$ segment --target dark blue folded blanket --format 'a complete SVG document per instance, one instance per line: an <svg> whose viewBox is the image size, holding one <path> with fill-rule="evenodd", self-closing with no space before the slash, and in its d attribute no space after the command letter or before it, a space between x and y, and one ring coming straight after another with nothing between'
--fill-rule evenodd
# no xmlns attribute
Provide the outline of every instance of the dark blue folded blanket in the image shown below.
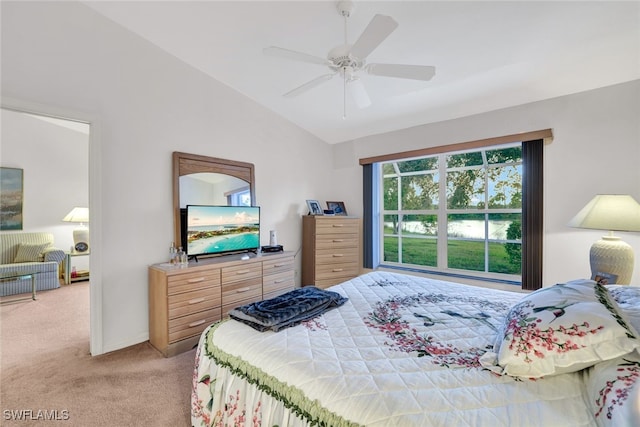
<svg viewBox="0 0 640 427"><path fill-rule="evenodd" d="M340 306L349 300L336 292L323 290L312 286L306 286L286 293L274 298L256 302L235 308L229 312L229 317L242 322L260 331L272 330L276 332L284 328L293 326L324 313L329 310Z"/></svg>

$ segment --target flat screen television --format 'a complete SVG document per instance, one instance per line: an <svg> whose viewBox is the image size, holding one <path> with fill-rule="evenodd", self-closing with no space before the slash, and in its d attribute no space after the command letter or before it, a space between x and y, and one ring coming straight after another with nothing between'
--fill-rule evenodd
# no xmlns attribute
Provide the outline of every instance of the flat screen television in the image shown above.
<svg viewBox="0 0 640 427"><path fill-rule="evenodd" d="M194 258L224 254L257 251L260 245L260 208L256 206L224 206L202 205L187 205L186 212L186 251L188 256Z"/></svg>

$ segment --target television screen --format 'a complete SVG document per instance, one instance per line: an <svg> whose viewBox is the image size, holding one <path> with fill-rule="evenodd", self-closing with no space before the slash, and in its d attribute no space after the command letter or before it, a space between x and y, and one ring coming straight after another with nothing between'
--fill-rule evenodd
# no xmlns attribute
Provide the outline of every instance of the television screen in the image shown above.
<svg viewBox="0 0 640 427"><path fill-rule="evenodd" d="M244 252L258 249L260 244L260 208L255 206L221 206L199 205L187 205L186 222L186 229L187 238L186 251L189 256L213 255L234 252Z"/></svg>

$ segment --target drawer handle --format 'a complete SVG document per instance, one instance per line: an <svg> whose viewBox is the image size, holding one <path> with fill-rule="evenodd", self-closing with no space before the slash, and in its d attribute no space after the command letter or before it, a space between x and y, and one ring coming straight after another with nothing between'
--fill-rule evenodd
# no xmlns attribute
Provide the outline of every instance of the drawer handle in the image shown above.
<svg viewBox="0 0 640 427"><path fill-rule="evenodd" d="M333 242L344 242L344 239L333 239Z"/></svg>
<svg viewBox="0 0 640 427"><path fill-rule="evenodd" d="M197 278L189 279L186 281L189 283L196 283L204 281L206 279L203 277L199 277L201 278Z"/></svg>
<svg viewBox="0 0 640 427"><path fill-rule="evenodd" d="M285 266L287 264L274 264L274 268L277 268Z"/></svg>
<svg viewBox="0 0 640 427"><path fill-rule="evenodd" d="M236 290L236 293L241 293L249 291L253 288L250 287L244 287L246 288L241 288Z"/></svg>
<svg viewBox="0 0 640 427"><path fill-rule="evenodd" d="M345 269L339 268L337 268L335 269L331 270L334 272L340 272L344 270Z"/></svg>
<svg viewBox="0 0 640 427"><path fill-rule="evenodd" d="M274 284L278 284L286 281L288 279L279 279L281 280L276 280L275 279Z"/></svg>
<svg viewBox="0 0 640 427"><path fill-rule="evenodd" d="M333 224L332 226L337 228L345 226L342 224Z"/></svg>
<svg viewBox="0 0 640 427"><path fill-rule="evenodd" d="M342 257L345 255L341 254L334 254L331 256L336 257Z"/></svg>
<svg viewBox="0 0 640 427"><path fill-rule="evenodd" d="M203 319L201 320L200 320L193 322L188 325L190 327L195 327L201 325L205 323L205 320Z"/></svg>
<svg viewBox="0 0 640 427"><path fill-rule="evenodd" d="M204 301L206 299L202 297L199 298L196 298L188 301L188 304L196 304Z"/></svg>
<svg viewBox="0 0 640 427"><path fill-rule="evenodd" d="M250 270L241 270L236 272L236 275L241 275L246 274L250 272Z"/></svg>

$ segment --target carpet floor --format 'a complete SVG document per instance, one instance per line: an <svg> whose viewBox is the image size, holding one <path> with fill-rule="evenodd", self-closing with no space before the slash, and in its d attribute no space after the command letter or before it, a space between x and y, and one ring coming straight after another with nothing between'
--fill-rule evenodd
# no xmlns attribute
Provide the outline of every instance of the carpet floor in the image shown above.
<svg viewBox="0 0 640 427"><path fill-rule="evenodd" d="M138 426L190 426L190 392L195 350L166 359L147 342L103 355L92 357L89 352L89 282L78 282L58 289L38 293L38 300L0 306L0 426L45 426L49 424L65 426L117 427Z"/></svg>

